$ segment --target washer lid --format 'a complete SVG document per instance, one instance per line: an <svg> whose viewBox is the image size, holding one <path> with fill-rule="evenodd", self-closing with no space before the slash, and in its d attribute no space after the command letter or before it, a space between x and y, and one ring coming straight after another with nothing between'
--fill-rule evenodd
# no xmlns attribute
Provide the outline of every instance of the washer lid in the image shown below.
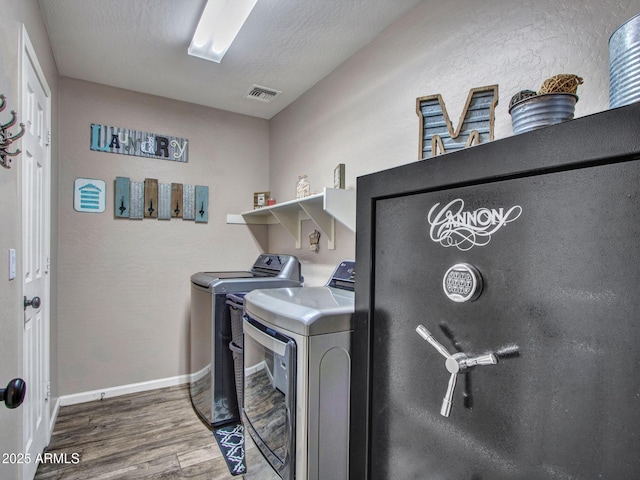
<svg viewBox="0 0 640 480"><path fill-rule="evenodd" d="M206 288L210 288L221 280L241 278L253 278L255 274L245 271L227 271L223 272L199 272L191 276L191 281L198 285Z"/></svg>
<svg viewBox="0 0 640 480"><path fill-rule="evenodd" d="M209 290L212 294L224 294L238 292L246 292L255 289L260 288L264 289L268 288L297 287L301 286L299 281L287 278L264 276L250 272L200 272L191 276L191 282L201 288Z"/></svg>
<svg viewBox="0 0 640 480"><path fill-rule="evenodd" d="M321 287L282 288L256 290L246 294L244 303L245 309L251 317L297 334L309 336L352 330L352 319L354 311L354 292L323 286Z"/></svg>

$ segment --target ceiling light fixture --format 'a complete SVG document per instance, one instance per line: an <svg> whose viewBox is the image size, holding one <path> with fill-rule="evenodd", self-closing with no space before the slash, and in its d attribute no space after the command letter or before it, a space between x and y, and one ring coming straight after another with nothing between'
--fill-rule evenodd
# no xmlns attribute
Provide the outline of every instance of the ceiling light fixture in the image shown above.
<svg viewBox="0 0 640 480"><path fill-rule="evenodd" d="M188 49L188 54L218 63L220 62L256 4L257 0L208 0L197 27L191 43Z"/></svg>

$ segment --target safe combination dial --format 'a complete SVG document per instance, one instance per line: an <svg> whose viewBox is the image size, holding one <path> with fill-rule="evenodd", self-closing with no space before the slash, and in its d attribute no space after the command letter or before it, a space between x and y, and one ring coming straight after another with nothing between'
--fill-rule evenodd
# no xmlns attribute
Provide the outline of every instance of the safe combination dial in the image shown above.
<svg viewBox="0 0 640 480"><path fill-rule="evenodd" d="M462 302L472 301L478 298L482 291L483 283L482 278L479 272L474 266L465 263L461 263L455 265L448 269L443 278L443 289L448 298L455 302L461 303Z"/></svg>

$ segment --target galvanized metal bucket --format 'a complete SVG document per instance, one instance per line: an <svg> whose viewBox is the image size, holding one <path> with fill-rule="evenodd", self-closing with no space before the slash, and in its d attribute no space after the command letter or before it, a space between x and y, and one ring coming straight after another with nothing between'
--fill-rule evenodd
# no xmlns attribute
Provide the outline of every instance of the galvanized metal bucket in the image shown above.
<svg viewBox="0 0 640 480"><path fill-rule="evenodd" d="M640 100L640 13L627 21L615 30L609 39L610 77L609 95L611 108L623 106Z"/></svg>
<svg viewBox="0 0 640 480"><path fill-rule="evenodd" d="M515 134L523 133L547 126L557 124L574 118L575 106L578 99L576 95L568 93L549 93L526 98L513 104L509 109L512 119L512 126Z"/></svg>

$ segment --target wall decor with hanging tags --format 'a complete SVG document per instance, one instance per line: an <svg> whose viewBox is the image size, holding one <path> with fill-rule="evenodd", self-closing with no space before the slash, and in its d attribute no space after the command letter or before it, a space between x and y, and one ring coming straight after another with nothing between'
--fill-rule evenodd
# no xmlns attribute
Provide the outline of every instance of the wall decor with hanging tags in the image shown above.
<svg viewBox="0 0 640 480"><path fill-rule="evenodd" d="M140 220L145 219L171 220L173 218L181 218L185 220L193 220L197 223L208 223L209 197L209 187L205 186L176 183L161 183L156 179L148 178L140 182L133 181L128 177L115 177L114 218L124 218Z"/></svg>

